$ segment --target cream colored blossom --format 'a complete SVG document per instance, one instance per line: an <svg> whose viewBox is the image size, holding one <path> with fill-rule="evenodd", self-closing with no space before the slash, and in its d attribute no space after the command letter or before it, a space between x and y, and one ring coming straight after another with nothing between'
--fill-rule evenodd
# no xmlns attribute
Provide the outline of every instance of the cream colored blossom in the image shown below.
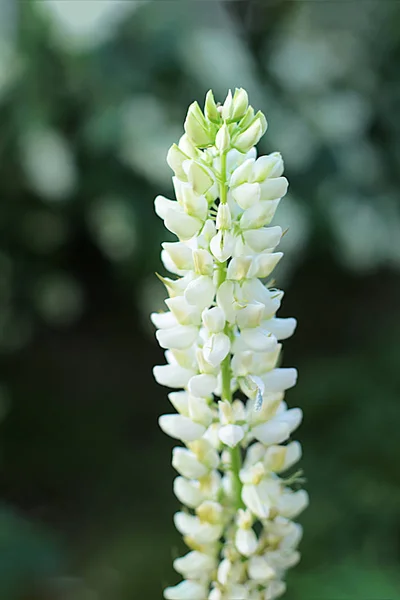
<svg viewBox="0 0 400 600"><path fill-rule="evenodd" d="M283 160L278 152L257 158L255 146L268 127L264 115L249 106L246 90L237 89L234 94L229 92L223 105L216 104L211 91L207 93L204 112L195 101L190 107L185 121L185 135L168 150L167 161L174 172L173 181L176 201L158 195L154 209L178 241L162 243L162 263L175 277L160 277L168 290L167 311L151 315L159 345L165 350L166 364L153 368L157 383L176 389L167 396L177 413L161 415L159 422L162 431L184 444L173 449L172 464L178 475L174 481L174 492L184 508L175 514L174 521L190 552L174 561L175 569L184 580L164 591L166 600L273 600L286 593L285 572L299 561L298 545L302 535L302 528L292 520L308 505L307 492L290 487L295 478L284 475L301 457L301 445L290 438L302 420L302 410L287 407L283 394L297 382L297 369L280 366L281 342L294 334L296 319L276 317L284 293L265 282L284 255L276 250L282 236L282 227L269 225L289 185L283 174ZM236 391L244 395L245 401L235 398Z"/></svg>

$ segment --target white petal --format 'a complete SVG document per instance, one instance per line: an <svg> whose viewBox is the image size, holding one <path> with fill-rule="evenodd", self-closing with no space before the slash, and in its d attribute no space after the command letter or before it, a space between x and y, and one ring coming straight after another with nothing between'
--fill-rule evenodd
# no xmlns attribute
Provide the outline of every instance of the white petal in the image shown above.
<svg viewBox="0 0 400 600"><path fill-rule="evenodd" d="M196 508L205 500L205 496L200 490L197 482L191 481L186 479L182 477L177 477L174 481L174 492L179 501L190 508Z"/></svg>
<svg viewBox="0 0 400 600"><path fill-rule="evenodd" d="M301 408L292 408L294 409L287 410L280 414L274 418L287 425L291 434L300 424L302 420L303 414Z"/></svg>
<svg viewBox="0 0 400 600"><path fill-rule="evenodd" d="M206 466L199 462L193 452L184 448L177 447L173 449L172 465L178 472L180 474L189 479L199 479L207 474L208 470Z"/></svg>
<svg viewBox="0 0 400 600"><path fill-rule="evenodd" d="M178 388L185 387L188 383L190 379L195 374L191 370L181 367L178 365L167 364L153 367L153 374L158 384L173 388Z"/></svg>
<svg viewBox="0 0 400 600"><path fill-rule="evenodd" d="M297 370L294 368L277 368L272 371L262 376L265 385L266 393L271 393L280 392L288 389L292 387L296 384L297 378Z"/></svg>
<svg viewBox="0 0 400 600"><path fill-rule="evenodd" d="M185 580L175 586L166 588L164 591L164 598L167 600L205 600L207 594L207 590L206 585L195 581Z"/></svg>
<svg viewBox="0 0 400 600"><path fill-rule="evenodd" d="M267 589L265 593L265 600L275 600L280 597L284 594L286 590L286 586L285 582L278 580L274 580L269 583L269 584Z"/></svg>
<svg viewBox="0 0 400 600"><path fill-rule="evenodd" d="M259 556L255 556L250 558L248 565L248 571L250 578L258 582L265 582L273 578L276 574L273 568L270 567L267 561L263 557Z"/></svg>
<svg viewBox="0 0 400 600"><path fill-rule="evenodd" d="M214 263L212 255L207 250L203 249L194 249L192 253L193 257L194 269L197 275L203 275L212 276Z"/></svg>
<svg viewBox="0 0 400 600"><path fill-rule="evenodd" d="M242 230L251 229L257 229L270 223L274 215L279 203L279 199L274 201L260 202L245 210L240 220L240 226Z"/></svg>
<svg viewBox="0 0 400 600"><path fill-rule="evenodd" d="M255 262L254 276L260 278L264 278L269 276L283 256L283 252L278 252L274 253L263 253L258 255Z"/></svg>
<svg viewBox="0 0 400 600"><path fill-rule="evenodd" d="M278 177L282 175L283 171L283 162L282 157L279 152L274 152L274 153L264 156L259 157L256 161L253 167L252 175L253 181L262 181L267 178Z"/></svg>
<svg viewBox="0 0 400 600"><path fill-rule="evenodd" d="M264 322L263 326L275 336L279 340L283 340L289 338L294 332L296 328L297 322L295 318L277 318L275 317Z"/></svg>
<svg viewBox="0 0 400 600"><path fill-rule="evenodd" d="M249 593L247 587L244 585L239 584L235 584L229 587L229 600L248 600L248 595Z"/></svg>
<svg viewBox="0 0 400 600"><path fill-rule="evenodd" d="M261 425L258 425L251 430L254 437L261 442L266 445L279 444L288 439L290 432L290 428L286 423L277 421L278 420L274 419Z"/></svg>
<svg viewBox="0 0 400 600"><path fill-rule="evenodd" d="M227 559L225 559L220 562L217 573L217 581L223 585L226 585L228 581L231 569L232 569L232 562Z"/></svg>
<svg viewBox="0 0 400 600"><path fill-rule="evenodd" d="M219 287L217 291L217 302L219 307L223 310L226 320L232 324L235 320L234 297L234 286L233 282L229 281L224 281Z"/></svg>
<svg viewBox="0 0 400 600"><path fill-rule="evenodd" d="M257 327L259 328L242 329L240 335L245 344L252 350L258 352L271 352L275 350L277 345L277 341L275 337L271 335L268 331L266 331L261 327Z"/></svg>
<svg viewBox="0 0 400 600"><path fill-rule="evenodd" d="M214 415L205 398L201 398L190 395L188 403L189 413L190 418L194 421L199 423L207 427L211 424Z"/></svg>
<svg viewBox="0 0 400 600"><path fill-rule="evenodd" d="M202 221L183 212L170 209L167 212L165 219L165 225L171 232L176 234L181 240L188 240L194 236L200 229L202 225Z"/></svg>
<svg viewBox="0 0 400 600"><path fill-rule="evenodd" d="M255 160L252 158L246 160L238 167L233 171L230 182L230 187L233 188L244 183L248 181L250 177Z"/></svg>
<svg viewBox="0 0 400 600"><path fill-rule="evenodd" d="M257 183L245 183L235 188L232 192L232 195L235 200L239 206L243 209L249 208L255 204L260 201L261 195L261 186Z"/></svg>
<svg viewBox="0 0 400 600"><path fill-rule="evenodd" d="M177 411L179 413L185 416L189 417L189 394L185 391L180 391L176 392L171 392L167 395L171 403Z"/></svg>
<svg viewBox="0 0 400 600"><path fill-rule="evenodd" d="M278 225L273 227L256 229L252 230L245 231L243 235L246 243L254 252L258 253L270 248L275 248L279 244L282 234L282 229Z"/></svg>
<svg viewBox="0 0 400 600"><path fill-rule="evenodd" d="M210 188L213 183L213 179L208 171L201 165L197 162L193 160L188 160L183 163L183 167L188 177L190 183L191 183L196 194L204 194Z"/></svg>
<svg viewBox="0 0 400 600"><path fill-rule="evenodd" d="M214 570L216 561L215 558L211 555L196 551L192 551L182 557L175 559L173 565L175 570L187 578L197 579L197 578L201 579L207 571Z"/></svg>
<svg viewBox="0 0 400 600"><path fill-rule="evenodd" d="M156 337L159 343L162 348L185 349L192 345L198 336L198 329L192 325L190 326L178 325L174 327L166 329L161 329L156 332Z"/></svg>
<svg viewBox="0 0 400 600"><path fill-rule="evenodd" d="M215 376L206 374L199 374L201 375L196 375L191 378L188 384L189 393L197 397L207 397L211 395L214 391L217 385L217 379Z"/></svg>
<svg viewBox="0 0 400 600"><path fill-rule="evenodd" d="M206 199L203 195L196 194L190 185L184 185L186 186L182 189L183 195L182 203L184 207L186 212L191 216L196 217L203 221L206 219L208 211L208 203Z"/></svg>
<svg viewBox="0 0 400 600"><path fill-rule="evenodd" d="M202 522L197 517L181 512L179 512L174 515L174 523L179 532L183 535L188 535L194 538L199 544L208 544L217 541L221 536L223 529L223 524L214 525Z"/></svg>
<svg viewBox="0 0 400 600"><path fill-rule="evenodd" d="M193 268L193 263L192 252L191 248L182 242L165 242L161 245L170 258L175 265L177 269L182 270L189 270Z"/></svg>
<svg viewBox="0 0 400 600"><path fill-rule="evenodd" d="M204 426L194 422L190 419L184 416L177 414L167 414L159 417L159 426L168 436L187 442L193 441L200 438L206 430Z"/></svg>
<svg viewBox="0 0 400 600"><path fill-rule="evenodd" d="M302 450L301 445L298 441L294 441L287 445L286 449L286 453L284 465L282 467L281 471L288 469L300 460L302 455Z"/></svg>
<svg viewBox="0 0 400 600"><path fill-rule="evenodd" d="M265 308L263 303L258 302L253 303L249 304L237 312L236 320L238 325L241 329L258 327L261 323L263 316Z"/></svg>
<svg viewBox="0 0 400 600"><path fill-rule="evenodd" d="M230 340L228 336L221 332L216 334L212 334L204 346L203 351L204 357L206 361L215 367L219 366L228 354L230 350Z"/></svg>
<svg viewBox="0 0 400 600"><path fill-rule="evenodd" d="M238 551L244 556L248 557L252 555L257 551L258 545L258 540L254 530L250 528L246 529L238 528L235 538L235 545Z"/></svg>
<svg viewBox="0 0 400 600"><path fill-rule="evenodd" d="M307 507L309 503L309 499L308 494L305 490L299 490L295 492L290 492L281 496L279 500L278 509L280 514L285 517L291 519L295 518Z"/></svg>
<svg viewBox="0 0 400 600"><path fill-rule="evenodd" d="M174 316L177 322L183 325L187 325L191 324L200 325L200 311L195 307L189 304L183 296L174 296L176 297L166 299L165 302L170 309Z"/></svg>
<svg viewBox="0 0 400 600"><path fill-rule="evenodd" d="M230 280L240 280L244 279L248 277L249 271L252 265L253 256L240 256L232 259L229 264L227 271L227 278Z"/></svg>
<svg viewBox="0 0 400 600"><path fill-rule="evenodd" d="M288 186L288 180L284 177L279 177L275 178L267 179L260 184L261 188L261 200L269 201L282 198L286 194Z"/></svg>
<svg viewBox="0 0 400 600"><path fill-rule="evenodd" d="M158 313L152 313L150 317L154 325L159 329L167 329L176 326L178 323L176 318L172 312L162 312Z"/></svg>
<svg viewBox="0 0 400 600"><path fill-rule="evenodd" d="M175 210L178 206L178 202L168 199L160 195L156 197L154 202L155 206L155 211L158 216L164 220L169 209Z"/></svg>
<svg viewBox="0 0 400 600"><path fill-rule="evenodd" d="M219 430L219 437L222 442L232 448L234 448L244 437L244 431L242 427L237 425L229 424L228 425L222 426Z"/></svg>
<svg viewBox="0 0 400 600"><path fill-rule="evenodd" d="M223 331L225 324L225 318L223 310L218 306L208 309L204 309L202 313L202 319L203 323L207 330L211 333L217 333Z"/></svg>
<svg viewBox="0 0 400 600"><path fill-rule="evenodd" d="M268 517L270 513L270 501L266 498L261 498L260 494L256 486L251 484L244 484L242 490L242 499L247 508L256 516L263 519Z"/></svg>
<svg viewBox="0 0 400 600"><path fill-rule="evenodd" d="M210 242L210 249L215 258L220 262L224 262L232 256L235 246L235 239L232 234L226 231L219 230Z"/></svg>
<svg viewBox="0 0 400 600"><path fill-rule="evenodd" d="M209 306L213 301L215 294L215 287L212 278L207 276L201 275L190 282L185 291L185 298L189 304L196 306L200 309L203 309Z"/></svg>

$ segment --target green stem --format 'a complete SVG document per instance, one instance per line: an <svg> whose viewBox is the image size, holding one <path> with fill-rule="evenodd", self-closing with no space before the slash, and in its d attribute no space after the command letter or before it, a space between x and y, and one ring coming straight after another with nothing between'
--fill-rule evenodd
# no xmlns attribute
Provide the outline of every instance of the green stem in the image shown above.
<svg viewBox="0 0 400 600"><path fill-rule="evenodd" d="M226 152L222 152L220 156L220 162L221 160L220 168L221 172L220 177L221 175L220 190L220 202L224 205L227 201L227 191L226 172L226 168L227 156Z"/></svg>
<svg viewBox="0 0 400 600"><path fill-rule="evenodd" d="M242 486L239 475L242 463L241 451L239 444L235 448L230 449L231 462L230 466L233 478L233 486L236 510L244 506L241 496ZM231 380L231 356L229 353L221 365L222 388L221 399L232 403ZM227 159L226 152L222 152L220 156L221 163L220 195L220 202L223 204L227 202L227 188L226 165ZM218 266L218 276L217 285L219 286L225 281L227 272L226 263L220 263ZM231 329L227 322L225 328L225 332L230 338Z"/></svg>

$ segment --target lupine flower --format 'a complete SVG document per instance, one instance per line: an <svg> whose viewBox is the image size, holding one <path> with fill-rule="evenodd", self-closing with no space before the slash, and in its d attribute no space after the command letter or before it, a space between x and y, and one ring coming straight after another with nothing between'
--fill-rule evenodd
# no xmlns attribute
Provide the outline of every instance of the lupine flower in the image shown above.
<svg viewBox="0 0 400 600"><path fill-rule="evenodd" d="M302 534L302 528L293 521L308 504L307 492L290 487L297 477L284 475L301 457L301 445L290 438L303 418L300 408L287 408L283 394L296 383L297 369L280 367L281 341L291 336L296 328L296 319L275 317L284 294L267 279L283 255L276 250L282 235L282 228L269 225L289 184L283 174L283 160L278 152L257 158L255 146L268 127L265 116L248 105L247 92L238 88L233 95L229 92L223 105L216 105L211 91L207 93L204 112L196 102L190 105L185 122L185 134L169 150L167 160L174 172L173 181L176 201L158 195L154 209L178 240L162 244L161 259L174 278L161 278L169 294L166 304L168 311L152 315L158 342L165 351L166 364L154 367L154 376L159 384L176 389L168 397L175 411L160 417L159 424L164 432L184 444L173 449L172 463L178 474L174 482L174 491L183 508L175 514L174 522L189 549L186 555L174 561L174 567L184 580L164 590L164 597L169 600L272 600L285 594L285 572L299 561L298 545Z"/></svg>

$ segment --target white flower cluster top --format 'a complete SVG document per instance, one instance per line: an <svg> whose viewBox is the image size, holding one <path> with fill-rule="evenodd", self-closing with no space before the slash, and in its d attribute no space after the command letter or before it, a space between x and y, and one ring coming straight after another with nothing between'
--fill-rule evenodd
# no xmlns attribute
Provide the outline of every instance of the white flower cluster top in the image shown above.
<svg viewBox="0 0 400 600"><path fill-rule="evenodd" d="M307 492L291 488L296 476L282 476L301 456L301 445L290 436L302 420L300 408L287 408L283 392L296 384L297 370L278 366L282 341L293 334L296 324L295 318L276 318L284 294L267 279L283 255L275 250L282 236L281 227L269 225L289 183L283 174L283 159L278 152L257 158L255 146L268 127L264 115L253 110L243 89L237 89L233 96L230 91L223 105L216 105L211 91L207 94L204 111L195 102L190 106L185 123L185 134L170 148L167 159L175 174L173 178L176 201L157 196L154 209L180 241L162 243L162 262L176 278L160 278L168 289L167 312L151 314L158 342L165 351L167 364L153 368L157 383L179 390L169 393L169 400L177 412L160 416L159 424L165 433L184 443L173 450L172 463L178 473L173 490L183 506L173 519L190 552L174 561L174 567L184 580L164 590L166 600L273 600L285 593L284 572L299 561L298 545L303 531L293 520L308 504Z"/></svg>

